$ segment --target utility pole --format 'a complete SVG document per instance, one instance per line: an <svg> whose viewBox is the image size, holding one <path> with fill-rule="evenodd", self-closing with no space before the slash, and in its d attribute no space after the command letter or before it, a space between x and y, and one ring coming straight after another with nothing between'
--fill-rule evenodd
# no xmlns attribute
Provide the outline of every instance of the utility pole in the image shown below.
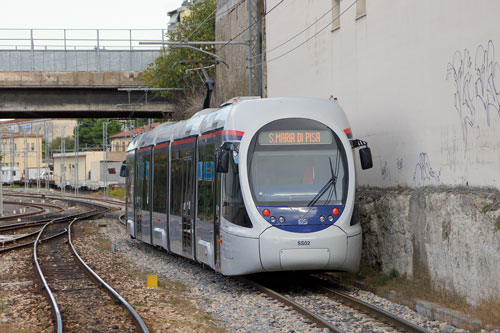
<svg viewBox="0 0 500 333"><path fill-rule="evenodd" d="M50 159L49 132L49 130L47 121L45 121L44 126L45 149L45 163L47 170L46 176L45 183L46 190L49 190L50 172L50 165L49 167Z"/></svg>
<svg viewBox="0 0 500 333"><path fill-rule="evenodd" d="M108 195L107 172L108 168L108 164L107 143L107 138L108 134L107 133L108 121L104 121L106 122L103 122L103 139L104 159L104 195L107 199Z"/></svg>
<svg viewBox="0 0 500 333"><path fill-rule="evenodd" d="M25 124L24 127L24 170L24 185L26 190L28 187L28 172L27 155L28 151L27 134L26 135L27 128Z"/></svg>
<svg viewBox="0 0 500 333"><path fill-rule="evenodd" d="M14 135L12 131L11 130L10 137L11 148L10 150L11 160L10 179L10 184L13 184L14 180L13 178L15 162L14 163L15 155L15 150Z"/></svg>
<svg viewBox="0 0 500 333"><path fill-rule="evenodd" d="M63 127L62 131L61 142L60 146L61 144L61 192L65 193L66 178L65 171L65 131Z"/></svg>
<svg viewBox="0 0 500 333"><path fill-rule="evenodd" d="M79 175L78 171L79 161L79 127L78 122L75 128L75 129L74 152L75 150L75 177L74 194L76 195L78 194L79 184Z"/></svg>
<svg viewBox="0 0 500 333"><path fill-rule="evenodd" d="M2 216L4 215L3 204L3 183L4 179L3 174L2 167L4 152L3 135L4 134L0 132L0 140L2 140L1 144L0 163L0 174L1 178L0 185L0 216Z"/></svg>
<svg viewBox="0 0 500 333"><path fill-rule="evenodd" d="M37 191L41 190L40 189L40 180L41 172L40 174L41 166L40 164L41 160L41 142L39 142L39 133L40 129L38 126L36 133L36 139L35 143L36 147L37 170L37 176L36 180L37 186Z"/></svg>
<svg viewBox="0 0 500 333"><path fill-rule="evenodd" d="M0 216L4 216L3 199L3 183L2 166L2 162L0 159L0 175L2 175L2 181L0 181Z"/></svg>

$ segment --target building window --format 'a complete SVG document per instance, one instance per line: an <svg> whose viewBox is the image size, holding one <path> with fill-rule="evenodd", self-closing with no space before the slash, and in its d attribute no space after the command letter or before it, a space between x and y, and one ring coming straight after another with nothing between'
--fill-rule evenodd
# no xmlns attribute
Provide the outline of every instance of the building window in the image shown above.
<svg viewBox="0 0 500 333"><path fill-rule="evenodd" d="M31 151L34 151L35 149L35 144L33 143L31 143Z"/></svg>
<svg viewBox="0 0 500 333"><path fill-rule="evenodd" d="M356 4L356 19L358 19L365 16L366 14L366 0L358 0Z"/></svg>
<svg viewBox="0 0 500 333"><path fill-rule="evenodd" d="M334 31L340 28L340 0L332 0L332 31Z"/></svg>

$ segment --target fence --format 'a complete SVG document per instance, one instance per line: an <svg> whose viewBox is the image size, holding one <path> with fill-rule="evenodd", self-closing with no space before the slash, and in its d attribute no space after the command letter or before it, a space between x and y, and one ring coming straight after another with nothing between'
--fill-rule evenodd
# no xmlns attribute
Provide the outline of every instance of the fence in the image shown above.
<svg viewBox="0 0 500 333"><path fill-rule="evenodd" d="M115 71L142 71L160 55L162 46L148 46L140 45L139 42L165 40L165 29L23 29L0 29L0 71L96 71L100 72Z"/></svg>

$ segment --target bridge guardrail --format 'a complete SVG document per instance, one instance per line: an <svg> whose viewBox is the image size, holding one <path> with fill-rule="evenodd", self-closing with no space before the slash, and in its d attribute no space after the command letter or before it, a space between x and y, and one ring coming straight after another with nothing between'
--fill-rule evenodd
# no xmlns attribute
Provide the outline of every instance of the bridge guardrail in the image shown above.
<svg viewBox="0 0 500 333"><path fill-rule="evenodd" d="M148 46L140 45L139 42L165 40L166 29L0 29L0 71L91 71L104 72L127 71L142 71L160 55L163 46Z"/></svg>

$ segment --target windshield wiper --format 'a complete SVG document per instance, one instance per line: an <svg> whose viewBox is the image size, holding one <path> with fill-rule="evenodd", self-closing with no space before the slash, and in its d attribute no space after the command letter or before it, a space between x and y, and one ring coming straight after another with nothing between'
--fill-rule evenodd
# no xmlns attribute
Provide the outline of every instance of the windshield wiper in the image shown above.
<svg viewBox="0 0 500 333"><path fill-rule="evenodd" d="M310 206L314 206L319 199L325 194L328 189L332 186L334 187L334 191L336 192L336 185L337 177L334 172L333 169L331 158L329 156L329 160L331 172L332 177L328 180L328 181L320 190L308 204L307 206L310 207Z"/></svg>

